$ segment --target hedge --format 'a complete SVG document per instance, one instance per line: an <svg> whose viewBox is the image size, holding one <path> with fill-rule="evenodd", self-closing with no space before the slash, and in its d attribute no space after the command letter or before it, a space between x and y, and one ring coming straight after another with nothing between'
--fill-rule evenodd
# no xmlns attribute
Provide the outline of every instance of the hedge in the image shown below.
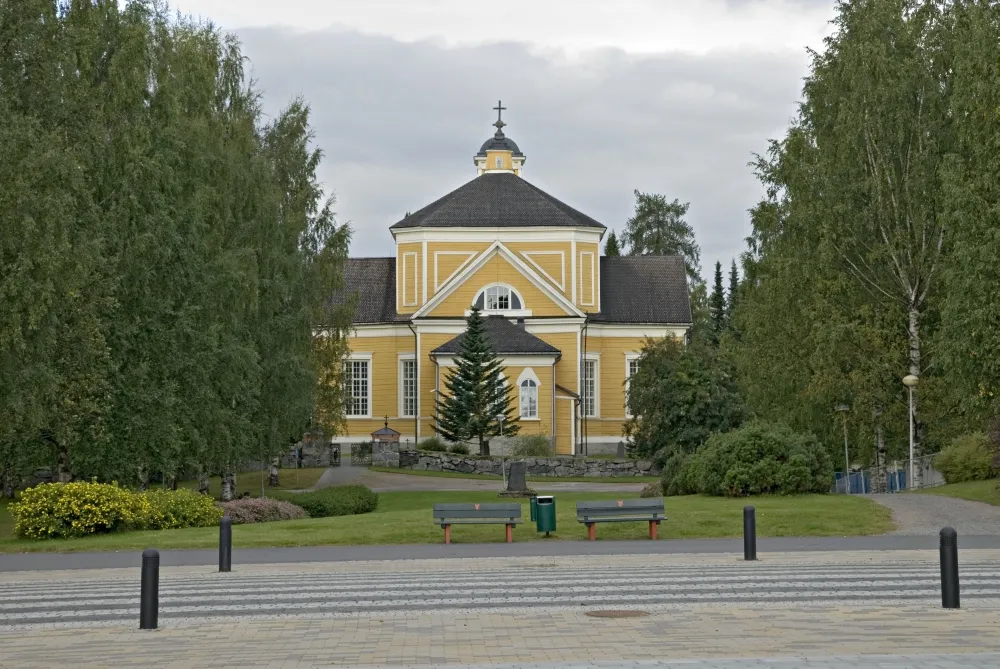
<svg viewBox="0 0 1000 669"><path fill-rule="evenodd" d="M362 514L373 511L377 508L378 495L365 486L361 485L346 485L329 487L312 492L302 493L285 493L280 495L282 499L289 501L302 508L313 518Z"/></svg>

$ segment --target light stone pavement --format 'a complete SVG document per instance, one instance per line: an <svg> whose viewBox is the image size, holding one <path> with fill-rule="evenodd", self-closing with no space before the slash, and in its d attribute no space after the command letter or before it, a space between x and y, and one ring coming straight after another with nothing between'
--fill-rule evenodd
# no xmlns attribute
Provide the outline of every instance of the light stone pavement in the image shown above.
<svg viewBox="0 0 1000 669"><path fill-rule="evenodd" d="M962 610L941 610L936 551L764 554L758 563L745 563L729 555L601 556L547 560L532 558L256 565L222 575L204 567L165 568L161 572L160 630L137 630L138 569L0 573L0 667L289 667L528 667L532 669L568 669L572 667L650 667L815 669L829 667L941 669L1000 665L1000 550L962 550ZM642 618L598 618L585 615L605 609L640 611Z"/></svg>

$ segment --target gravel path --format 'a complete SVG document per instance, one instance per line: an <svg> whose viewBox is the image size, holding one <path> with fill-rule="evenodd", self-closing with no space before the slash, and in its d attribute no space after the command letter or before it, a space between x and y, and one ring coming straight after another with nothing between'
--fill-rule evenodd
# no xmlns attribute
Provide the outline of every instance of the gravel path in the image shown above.
<svg viewBox="0 0 1000 669"><path fill-rule="evenodd" d="M889 508L897 525L896 535L937 535L944 526L953 526L959 535L1000 536L1000 507L989 505L985 503L929 494L874 494L868 496L874 501Z"/></svg>

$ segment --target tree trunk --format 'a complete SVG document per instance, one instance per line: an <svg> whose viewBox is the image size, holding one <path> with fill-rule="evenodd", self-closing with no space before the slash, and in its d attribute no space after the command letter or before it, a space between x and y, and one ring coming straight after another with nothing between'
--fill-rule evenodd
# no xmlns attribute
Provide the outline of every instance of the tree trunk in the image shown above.
<svg viewBox="0 0 1000 669"><path fill-rule="evenodd" d="M62 483L67 483L71 481L72 477L69 466L69 457L68 448L64 445L59 445L57 460L57 474L56 481Z"/></svg>
<svg viewBox="0 0 1000 669"><path fill-rule="evenodd" d="M916 386L909 391L912 395L912 401L909 408L913 413L913 459L918 462L911 463L911 470L913 474L913 486L918 488L922 487L923 475L921 464L922 444L922 426L918 418L918 391ZM920 378L921 372L920 312L917 307L911 307L909 311L909 325L908 329L909 341L909 373Z"/></svg>
<svg viewBox="0 0 1000 669"><path fill-rule="evenodd" d="M482 435L479 438L480 451L480 455L486 457L490 456L490 445L489 441L484 439Z"/></svg>
<svg viewBox="0 0 1000 669"><path fill-rule="evenodd" d="M5 467L0 475L0 479L2 479L2 491L0 491L0 497L7 499L13 499L15 495L15 475L12 467Z"/></svg>
<svg viewBox="0 0 1000 669"><path fill-rule="evenodd" d="M236 492L236 480L235 473L233 472L227 467L223 472L221 477L222 481L222 488L221 497L222 501L231 501L235 498Z"/></svg>
<svg viewBox="0 0 1000 669"><path fill-rule="evenodd" d="M209 495L209 475L207 469L199 466L197 492L200 494Z"/></svg>
<svg viewBox="0 0 1000 669"><path fill-rule="evenodd" d="M885 460L885 450L883 429L880 419L876 424L876 475L874 484L876 493L884 493L888 492L887 477L887 468Z"/></svg>
<svg viewBox="0 0 1000 669"><path fill-rule="evenodd" d="M168 490L176 491L178 486L178 480L176 474L172 474L167 476L165 480L165 485Z"/></svg>
<svg viewBox="0 0 1000 669"><path fill-rule="evenodd" d="M271 487L279 487L279 477L278 460L276 459L272 461L270 466L269 473L268 485Z"/></svg>
<svg viewBox="0 0 1000 669"><path fill-rule="evenodd" d="M148 490L149 486L149 475L148 468L144 466L140 466L138 470L139 488L140 491L144 491Z"/></svg>

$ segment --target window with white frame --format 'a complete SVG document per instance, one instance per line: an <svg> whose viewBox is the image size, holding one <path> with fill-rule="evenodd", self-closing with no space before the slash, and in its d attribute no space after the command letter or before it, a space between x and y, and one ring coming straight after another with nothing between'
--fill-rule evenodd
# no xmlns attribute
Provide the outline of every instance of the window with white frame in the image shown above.
<svg viewBox="0 0 1000 669"><path fill-rule="evenodd" d="M532 379L524 379L520 385L520 418L534 419L538 417L538 384Z"/></svg>
<svg viewBox="0 0 1000 669"><path fill-rule="evenodd" d="M523 304L521 299L517 292L513 291L509 286L499 284L489 286L484 289L478 294L474 304L485 311L497 311L520 310Z"/></svg>
<svg viewBox="0 0 1000 669"><path fill-rule="evenodd" d="M496 156L495 161L496 168L498 169L502 168L503 163L502 162L502 157L500 156Z"/></svg>
<svg viewBox="0 0 1000 669"><path fill-rule="evenodd" d="M417 385L416 359L400 359L400 406L401 416L406 417L413 417L416 415Z"/></svg>
<svg viewBox="0 0 1000 669"><path fill-rule="evenodd" d="M626 361L625 401L626 416L631 416L628 407L628 395L630 388L631 377L638 371L639 365L639 354L627 354Z"/></svg>
<svg viewBox="0 0 1000 669"><path fill-rule="evenodd" d="M598 361L593 359L584 359L581 365L581 382L582 386L581 399L581 411L583 416L597 416L597 398L596 394L597 386Z"/></svg>
<svg viewBox="0 0 1000 669"><path fill-rule="evenodd" d="M345 362L345 378L347 391L346 396L346 416L351 417L365 417L370 416L370 359L350 359Z"/></svg>

